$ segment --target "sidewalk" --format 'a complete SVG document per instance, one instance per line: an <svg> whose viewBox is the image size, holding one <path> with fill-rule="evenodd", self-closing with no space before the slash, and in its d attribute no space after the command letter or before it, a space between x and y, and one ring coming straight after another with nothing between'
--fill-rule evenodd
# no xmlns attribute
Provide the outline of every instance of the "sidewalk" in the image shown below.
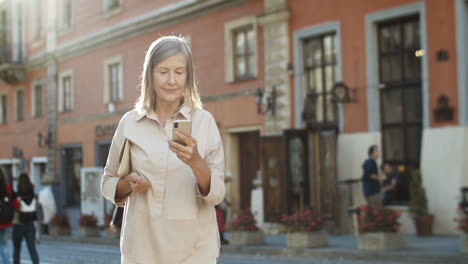
<svg viewBox="0 0 468 264"><path fill-rule="evenodd" d="M222 247L222 253L236 253L253 255L286 256L291 256L315 258L336 259L372 260L393 261L408 261L426 263L435 263L468 264L468 254L460 254L459 236L437 236L425 238L421 238L414 236L405 236L406 248L398 251L386 251L382 252L368 251L362 251L357 249L357 243L355 237L351 235L333 236L329 236L329 247L316 249L296 249L286 248L286 235L266 235L266 244L262 246L252 246L244 247L228 245ZM118 246L118 240L103 237L95 238L81 238L75 235L71 236L56 237L43 235L41 239L44 241L101 244ZM226 237L229 238L228 232Z"/></svg>

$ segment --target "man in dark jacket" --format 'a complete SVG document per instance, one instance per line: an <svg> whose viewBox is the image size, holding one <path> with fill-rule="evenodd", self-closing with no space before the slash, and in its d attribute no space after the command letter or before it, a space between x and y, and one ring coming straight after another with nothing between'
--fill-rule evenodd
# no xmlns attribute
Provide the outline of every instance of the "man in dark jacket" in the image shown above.
<svg viewBox="0 0 468 264"><path fill-rule="evenodd" d="M372 145L368 150L368 159L364 162L362 166L363 170L363 176L362 178L364 195L368 203L369 204L373 204L377 206L382 206L382 200L380 194L381 190L380 179L378 175L378 168L376 160L379 158L379 150L377 145Z"/></svg>

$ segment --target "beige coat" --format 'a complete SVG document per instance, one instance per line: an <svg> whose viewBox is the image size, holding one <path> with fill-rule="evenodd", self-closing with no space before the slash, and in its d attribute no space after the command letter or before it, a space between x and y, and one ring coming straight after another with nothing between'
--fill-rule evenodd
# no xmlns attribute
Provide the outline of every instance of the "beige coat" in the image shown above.
<svg viewBox="0 0 468 264"><path fill-rule="evenodd" d="M224 156L221 138L215 121L210 113L199 109L192 112L188 106L183 106L163 127L154 112L143 114L133 110L125 114L119 124L113 139L103 177L101 186L104 197L114 203L115 191L118 180L117 173L117 155L125 138L131 141L131 154L132 170L147 178L151 185L149 191L144 194L133 193L128 198L125 208L121 243L122 263L141 264L196 264L215 263L219 253L219 236L214 206L223 200L226 192L224 182ZM192 136L198 141L198 150L211 170L211 182L209 194L205 196L200 194L196 179L190 167L181 161L177 157L169 148L168 142L172 137L173 124L176 119L192 119Z"/></svg>

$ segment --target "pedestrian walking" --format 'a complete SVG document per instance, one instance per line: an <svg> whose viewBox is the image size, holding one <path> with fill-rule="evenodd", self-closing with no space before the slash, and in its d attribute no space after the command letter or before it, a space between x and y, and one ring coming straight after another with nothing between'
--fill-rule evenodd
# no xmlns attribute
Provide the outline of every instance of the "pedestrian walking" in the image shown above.
<svg viewBox="0 0 468 264"><path fill-rule="evenodd" d="M39 257L36 248L36 232L34 222L37 221L37 201L35 197L34 186L31 182L27 173L20 173L17 188L18 200L21 206L16 210L13 222L13 260L14 264L19 264L20 262L21 245L23 238L25 238L28 250L33 264L39 263Z"/></svg>
<svg viewBox="0 0 468 264"><path fill-rule="evenodd" d="M190 49L181 37L168 36L159 38L151 44L147 52L141 77L141 94L133 110L125 114L117 127L111 146L102 181L102 191L105 198L121 206L125 203L125 207L121 243L121 263L148 263L155 264L178 263L216 263L219 253L219 237L214 206L220 203L225 197L224 172L224 158L222 142L216 123L211 114L203 109L196 83ZM125 141L130 147L132 173L119 178L117 174L119 166L119 153ZM176 124L189 124L191 120L191 135L174 132ZM176 137L182 141L175 142Z"/></svg>
<svg viewBox="0 0 468 264"><path fill-rule="evenodd" d="M5 240L5 235L12 225L12 221L14 216L14 210L19 207L19 202L15 199L15 195L12 189L11 185L6 182L6 177L1 168L0 169L0 256L3 264L10 264L10 257L6 249L7 245L7 240Z"/></svg>
<svg viewBox="0 0 468 264"><path fill-rule="evenodd" d="M54 197L50 186L43 186L39 192L38 196L38 200L42 207L43 218L42 221L41 225L42 233L47 234L49 234L49 225L52 218L56 213L56 206Z"/></svg>
<svg viewBox="0 0 468 264"><path fill-rule="evenodd" d="M379 176L378 171L377 161L376 161L379 157L379 150L377 145L371 145L368 150L368 159L364 162L362 166L363 170L363 178L362 176L363 188L364 194L368 203L369 204L373 204L377 206L382 206L382 201L380 193L381 191L381 185Z"/></svg>
<svg viewBox="0 0 468 264"><path fill-rule="evenodd" d="M382 201L384 206L388 205L392 202L394 198L394 194L398 181L399 176L398 173L390 163L385 162L382 166L383 177L381 179L381 183L382 191L381 189L382 197Z"/></svg>

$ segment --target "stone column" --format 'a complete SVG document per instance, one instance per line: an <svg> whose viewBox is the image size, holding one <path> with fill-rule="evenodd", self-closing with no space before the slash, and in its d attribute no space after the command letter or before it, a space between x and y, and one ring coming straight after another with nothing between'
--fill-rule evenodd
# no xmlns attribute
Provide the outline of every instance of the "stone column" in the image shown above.
<svg viewBox="0 0 468 264"><path fill-rule="evenodd" d="M46 83L47 87L47 131L45 136L49 141L47 152L48 163L47 164L48 173L44 180L45 183L54 183L58 182L58 179L56 171L57 166L56 155L57 151L56 140L57 114L57 64L53 58L48 62L47 69L47 79Z"/></svg>
<svg viewBox="0 0 468 264"><path fill-rule="evenodd" d="M57 183L59 180L56 172L57 164L56 154L57 152L56 139L57 117L57 89L58 79L57 81L58 71L57 62L53 55L48 58L46 63L47 67L47 76L46 80L47 92L47 130L44 136L48 138L50 142L48 146L47 155L48 160L47 167L48 172L44 180L45 183ZM47 41L46 48L47 46L47 53L52 54L56 50L57 36L57 27L56 23L57 21L55 16L49 16L47 19L46 29ZM53 13L56 13L57 4L57 0L48 0L47 2L49 10Z"/></svg>
<svg viewBox="0 0 468 264"><path fill-rule="evenodd" d="M290 128L291 121L290 98L291 100L290 91L289 78L287 66L290 62L289 53L289 37L288 26L289 12L286 7L286 0L265 0L265 9L264 14L260 16L258 20L263 29L264 34L265 70L265 96L270 96L273 86L275 86L277 95L276 102L275 116L269 111L266 117L266 134L270 135L281 134L284 129Z"/></svg>

